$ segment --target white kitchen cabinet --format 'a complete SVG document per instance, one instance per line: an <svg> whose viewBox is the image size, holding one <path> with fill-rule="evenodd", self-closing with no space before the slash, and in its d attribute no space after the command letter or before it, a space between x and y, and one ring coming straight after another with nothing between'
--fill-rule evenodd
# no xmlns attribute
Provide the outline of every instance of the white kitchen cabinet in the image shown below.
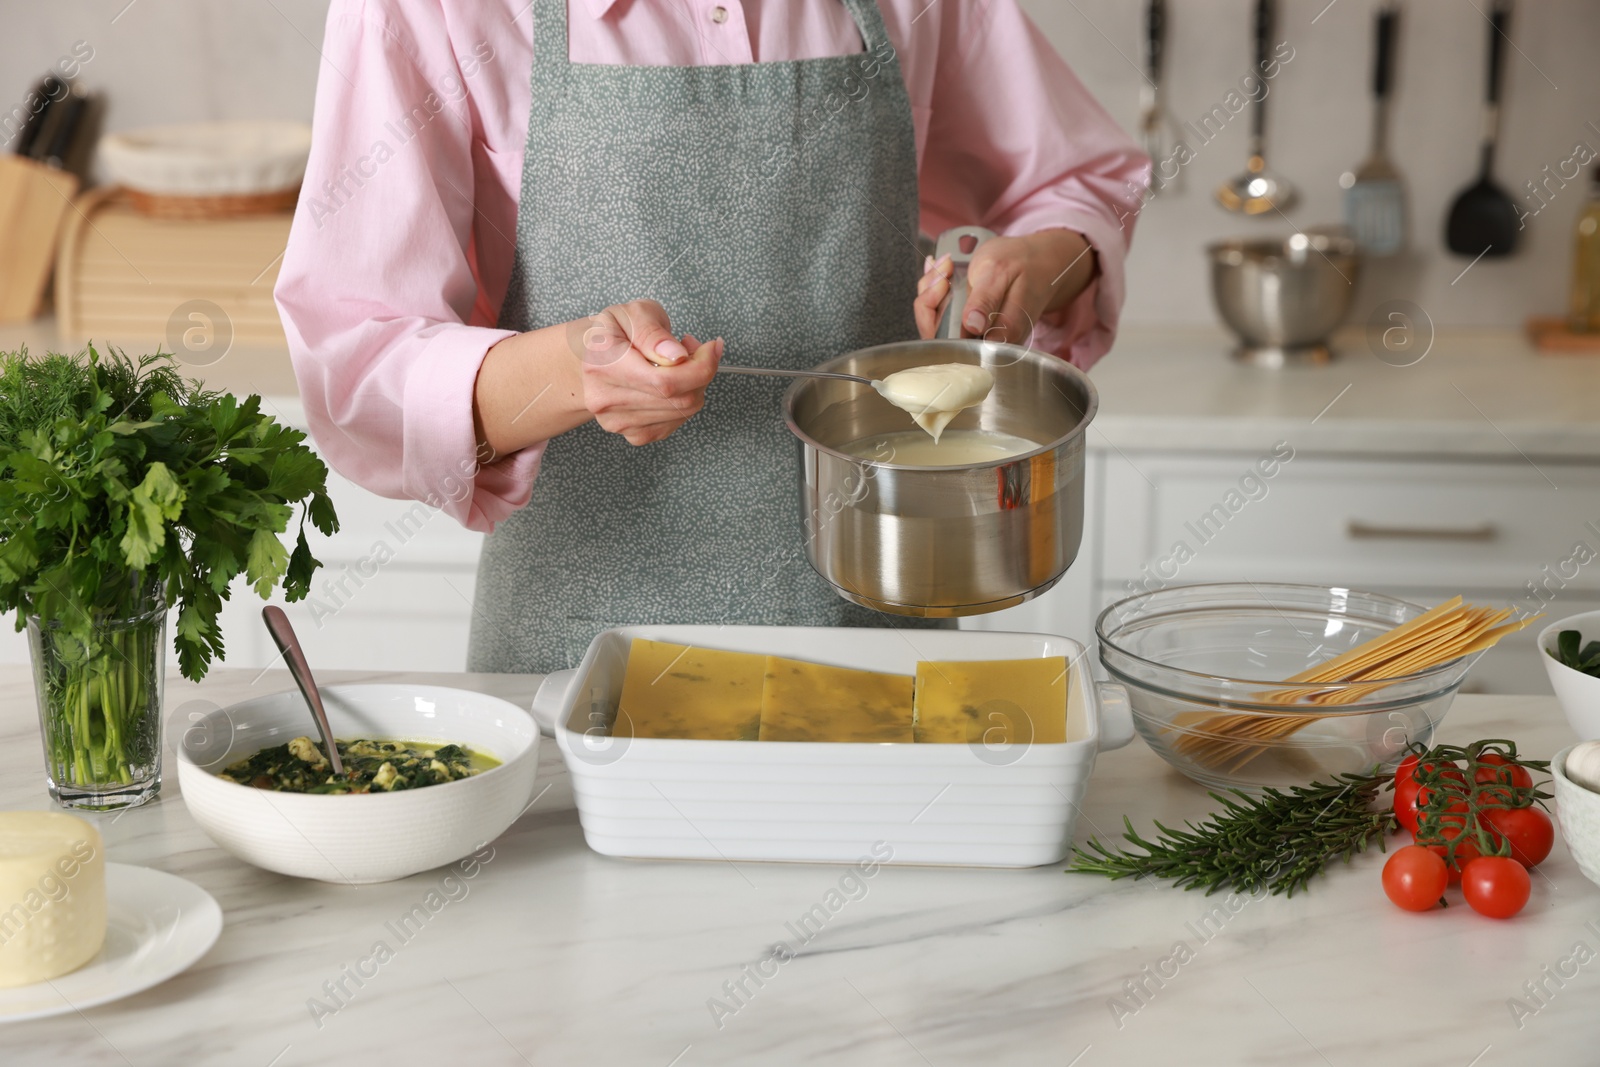
<svg viewBox="0 0 1600 1067"><path fill-rule="evenodd" d="M1402 460L1297 454L1266 479L1254 465L1265 453L1180 453L1097 450L1091 453L1085 543L1076 564L1058 587L1032 603L965 624L981 629L1044 629L1093 642L1093 619L1109 604L1138 592L1197 582L1295 582L1358 587L1430 605L1459 594L1474 602L1546 613L1547 619L1505 639L1475 666L1464 688L1468 692L1517 693L1550 692L1534 639L1546 621L1600 607L1600 465L1523 459Z"/></svg>

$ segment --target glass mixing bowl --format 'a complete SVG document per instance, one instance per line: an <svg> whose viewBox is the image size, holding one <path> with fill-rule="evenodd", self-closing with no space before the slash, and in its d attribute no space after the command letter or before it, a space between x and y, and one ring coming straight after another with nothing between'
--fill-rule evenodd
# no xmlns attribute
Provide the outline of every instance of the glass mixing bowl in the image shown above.
<svg viewBox="0 0 1600 1067"><path fill-rule="evenodd" d="M1341 772L1363 773L1396 764L1411 742L1429 743L1472 663L1467 657L1384 682L1286 687L1283 680L1378 636L1427 610L1393 597L1342 588L1284 584L1246 583L1179 586L1129 597L1105 609L1096 625L1101 662L1112 677L1126 686L1136 727L1149 746L1184 774L1206 786L1251 791L1329 780Z"/></svg>

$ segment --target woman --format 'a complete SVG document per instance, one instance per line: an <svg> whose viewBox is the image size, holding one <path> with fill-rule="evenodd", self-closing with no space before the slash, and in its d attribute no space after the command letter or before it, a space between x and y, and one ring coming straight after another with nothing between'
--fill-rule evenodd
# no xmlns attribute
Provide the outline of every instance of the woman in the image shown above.
<svg viewBox="0 0 1600 1067"><path fill-rule="evenodd" d="M951 267L919 260L917 233L980 223L1008 236L987 242L972 267L966 332L1043 346L1086 368L1109 347L1122 297L1122 262L1150 164L1093 101L1012 0L333 0L325 36L311 162L276 292L309 420L324 456L345 475L379 494L436 502L470 528L486 530L469 657L471 670L546 671L572 665L600 628L637 621L881 626L896 621L842 601L806 564L795 505L797 453L780 417L781 380L713 375L721 360L800 369L854 348L932 334ZM465 474L470 492L446 493Z"/></svg>

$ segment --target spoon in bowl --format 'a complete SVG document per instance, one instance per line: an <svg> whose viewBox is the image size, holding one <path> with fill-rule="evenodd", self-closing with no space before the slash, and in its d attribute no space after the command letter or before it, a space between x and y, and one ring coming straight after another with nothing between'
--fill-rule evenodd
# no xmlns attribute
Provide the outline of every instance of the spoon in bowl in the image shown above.
<svg viewBox="0 0 1600 1067"><path fill-rule="evenodd" d="M891 373L881 380L843 373L808 370L801 371L722 364L717 371L758 376L813 378L843 380L870 386L890 403L909 413L921 428L930 434L937 443L946 427L962 410L982 403L993 387L993 376L986 368L969 364L952 363L917 366Z"/></svg>
<svg viewBox="0 0 1600 1067"><path fill-rule="evenodd" d="M262 611L263 619L269 632L284 658L311 712L321 736L334 774L341 777L345 773L318 689L303 651L287 615L276 605L268 605Z"/></svg>

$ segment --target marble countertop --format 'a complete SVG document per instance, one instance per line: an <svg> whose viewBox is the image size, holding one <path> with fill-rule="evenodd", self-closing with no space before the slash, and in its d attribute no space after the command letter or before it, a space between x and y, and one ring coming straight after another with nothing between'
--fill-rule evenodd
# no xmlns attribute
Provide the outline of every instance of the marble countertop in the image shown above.
<svg viewBox="0 0 1600 1067"><path fill-rule="evenodd" d="M1559 988L1550 977L1579 943L1600 948L1600 889L1584 879L1560 842L1536 876L1529 910L1509 923L1483 919L1463 906L1416 916L1389 905L1377 882L1382 856L1361 855L1292 899L1211 896L1042 869L882 868L805 943L789 927L839 886L843 869L821 865L632 861L605 858L586 849L556 747L549 745L533 807L493 846L493 857L404 943L386 925L441 888L442 871L363 888L298 881L254 869L213 847L188 816L172 776L154 805L97 817L113 861L157 867L197 882L221 902L227 924L215 948L189 971L146 993L73 1015L0 1027L0 1063L19 1065L288 1067L342 1062L688 1066L711 1064L991 1065L1401 1065L1591 1064L1600 1034L1600 963L1589 962ZM1138 742L1100 758L1084 804L1078 837L1116 832L1124 812L1139 826L1203 816L1214 804ZM1461 696L1444 725L1446 740L1512 735L1533 755L1552 755L1570 736L1552 699ZM0 669L0 744L18 756L0 769L0 808L46 808L29 674ZM168 684L168 721L290 684L286 672L218 670L202 685ZM427 676L340 672L330 680L427 680L478 688L527 704L535 676ZM327 988L383 939L393 951L374 976L335 999ZM759 986L744 973L782 939L799 951ZM1518 1025L1508 1002L1541 980L1553 993Z"/></svg>
<svg viewBox="0 0 1600 1067"><path fill-rule="evenodd" d="M1600 458L1600 356L1539 354L1520 333L1490 330L1439 331L1425 355L1404 366L1417 352L1394 353L1359 330L1335 338L1336 360L1322 366L1276 369L1247 366L1229 358L1234 341L1219 329L1145 327L1122 330L1114 351L1090 372L1102 404L1089 433L1089 447L1107 450L1264 451L1280 440L1292 441L1297 452L1367 456L1421 456L1593 461Z"/></svg>

